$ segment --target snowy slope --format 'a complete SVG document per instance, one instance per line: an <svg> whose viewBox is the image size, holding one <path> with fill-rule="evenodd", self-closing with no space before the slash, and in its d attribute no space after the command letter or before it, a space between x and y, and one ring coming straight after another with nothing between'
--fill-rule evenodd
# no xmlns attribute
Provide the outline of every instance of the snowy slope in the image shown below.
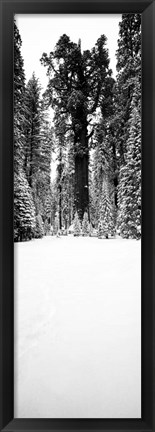
<svg viewBox="0 0 155 432"><path fill-rule="evenodd" d="M15 413L15 417L48 417L52 418L79 417L141 417L141 411L141 295L141 242L134 240L100 240L96 238L76 238L70 236L61 238L47 237L41 240L15 244Z"/></svg>

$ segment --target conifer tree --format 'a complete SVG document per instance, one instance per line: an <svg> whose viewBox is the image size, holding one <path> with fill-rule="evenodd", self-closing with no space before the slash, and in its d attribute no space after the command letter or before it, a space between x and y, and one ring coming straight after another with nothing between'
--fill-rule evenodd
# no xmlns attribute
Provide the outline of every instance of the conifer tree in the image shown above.
<svg viewBox="0 0 155 432"><path fill-rule="evenodd" d="M118 227L121 235L125 238L140 238L141 232L141 121L140 114L138 108L135 104L135 99L133 99L132 105L131 109L132 109L129 122L129 137L127 143L127 149L124 166L122 167L120 172L119 189L118 193L119 199Z"/></svg>
<svg viewBox="0 0 155 432"><path fill-rule="evenodd" d="M57 202L57 188L56 179L54 179L51 183L51 225L53 226L53 230L54 232L56 231L55 226L56 216L58 207Z"/></svg>
<svg viewBox="0 0 155 432"><path fill-rule="evenodd" d="M92 165L92 177L90 183L90 198L91 196L90 205L90 218L96 227L98 226L99 217L101 200L103 180L107 170L109 161L108 160L108 144L106 140L105 134L105 130L102 123L100 118L94 137L95 149L93 154Z"/></svg>
<svg viewBox="0 0 155 432"><path fill-rule="evenodd" d="M28 184L24 170L25 148L26 140L24 131L26 122L25 97L25 84L24 63L21 54L22 41L18 29L14 21L14 174L15 172L14 179L14 237L15 241L20 241L32 238L35 233L35 212L32 194L32 192Z"/></svg>
<svg viewBox="0 0 155 432"><path fill-rule="evenodd" d="M36 171L35 180L35 188L33 192L36 198L34 203L39 202L39 212L41 212L44 223L47 219L48 224L51 224L51 198L52 200L51 193L51 163L53 144L53 127L51 127L46 111L45 111L43 102L41 100L41 116L42 114L40 133L40 149L38 161L38 166Z"/></svg>
<svg viewBox="0 0 155 432"><path fill-rule="evenodd" d="M45 220L47 220L48 224L51 225L51 190L48 191L48 189L45 194L44 205L44 210Z"/></svg>
<svg viewBox="0 0 155 432"><path fill-rule="evenodd" d="M101 211L102 217L103 234L105 238L107 238L114 235L114 208L113 195L111 190L110 192L110 184L108 183L108 179L105 179L107 180L103 182L102 197Z"/></svg>
<svg viewBox="0 0 155 432"><path fill-rule="evenodd" d="M55 234L58 234L59 228L59 217L58 212L56 212L54 224L54 230Z"/></svg>
<svg viewBox="0 0 155 432"><path fill-rule="evenodd" d="M72 222L74 210L74 182L75 170L74 157L73 142L72 135L65 116L58 116L56 112L54 119L54 132L55 130L54 139L54 149L56 157L55 158L57 164L56 173L56 185L57 193L56 191L57 206L57 210L59 213L59 227L67 230L68 226L70 226Z"/></svg>
<svg viewBox="0 0 155 432"><path fill-rule="evenodd" d="M23 207L27 213L27 206L26 202L30 201L30 214L31 208L35 206L36 215L41 215L45 220L48 219L48 224L50 219L49 210L49 205L47 205L47 199L50 195L50 181L52 137L52 128L50 128L48 120L45 115L45 109L44 104L41 98L41 88L39 82L34 73L25 88L24 63L21 54L21 47L22 43L16 23L14 23L14 168L16 175L14 179L15 196L14 219L15 225L21 233L18 238L25 238L26 232L28 233L29 229L24 231L23 225L26 220L23 212L23 224L22 217L17 214L18 207L17 202L22 209L22 199L23 201ZM24 186L26 195L23 194ZM21 197L18 193L21 192Z"/></svg>
<svg viewBox="0 0 155 432"><path fill-rule="evenodd" d="M21 53L22 40L21 39L18 28L14 21L14 169L17 174L19 168L20 169L23 165L24 161L24 153L25 139L24 135L23 128L25 121L25 107L24 103L25 91L25 83L24 62Z"/></svg>
<svg viewBox="0 0 155 432"><path fill-rule="evenodd" d="M98 233L98 238L101 239L103 238L103 222L101 216L101 214L98 221L98 228L97 235Z"/></svg>
<svg viewBox="0 0 155 432"><path fill-rule="evenodd" d="M47 207L46 202L46 196L50 194L50 187L51 153L53 137L53 133L49 123L43 100L41 98L41 89L39 81L33 72L32 77L28 82L25 94L26 114L25 133L26 139L24 167L29 184L33 192L33 197L37 214L39 213L45 221L48 216L46 212Z"/></svg>
<svg viewBox="0 0 155 432"><path fill-rule="evenodd" d="M79 236L81 233L81 225L80 220L78 216L78 214L76 211L73 223L74 231L74 236Z"/></svg>
<svg viewBox="0 0 155 432"><path fill-rule="evenodd" d="M115 139L117 144L118 166L118 207L117 224L118 230L122 236L126 238L131 237L137 238L140 234L140 214L141 210L140 197L141 171L140 165L141 155L141 150L140 145L141 141L140 132L141 128L140 124L141 102L141 18L140 14L123 14L120 26L118 46L117 57L117 69L118 73L114 96L115 102L115 108L116 114L114 120ZM135 200L134 202L134 197L137 197L137 205Z"/></svg>
<svg viewBox="0 0 155 432"><path fill-rule="evenodd" d="M41 88L39 82L34 73L33 73L31 78L28 82L26 89L25 99L26 107L26 119L25 132L26 138L25 161L25 169L28 181L31 187L33 187L35 183L37 173L40 160L41 140L41 98L40 94L41 92Z"/></svg>
<svg viewBox="0 0 155 432"><path fill-rule="evenodd" d="M50 234L50 230L51 226L49 222L48 223L48 219L46 219L44 225L44 231L45 235L49 235Z"/></svg>
<svg viewBox="0 0 155 432"><path fill-rule="evenodd" d="M106 238L113 236L115 231L114 210L114 199L111 186L108 182L108 178L105 178L103 182L102 188L102 192L100 202L99 214L98 223L98 237L101 238L103 237Z"/></svg>
<svg viewBox="0 0 155 432"><path fill-rule="evenodd" d="M103 35L98 39L91 51L88 50L81 53L81 41L77 44L70 41L68 35L62 35L59 40L53 52L51 51L49 56L44 53L41 59L42 64L47 67L47 74L49 77L49 81L46 95L48 103L58 112L60 116L65 114L70 121L70 125L72 129L74 144L75 181L74 204L81 220L85 211L89 211L89 191L88 176L89 154L89 140L94 132L93 127L88 134L88 124L90 127L90 119L96 112L97 107L101 104L101 100L108 100L107 93L105 98L105 90L109 84L108 80L111 76L111 71L109 68L109 62L108 51L106 48L106 37Z"/></svg>
<svg viewBox="0 0 155 432"><path fill-rule="evenodd" d="M74 209L74 201L75 179L75 169L74 158L73 143L71 134L68 134L66 138L66 145L65 162L63 168L62 177L63 181L62 188L62 219L65 229L67 229L67 227L71 225L73 219Z"/></svg>
<svg viewBox="0 0 155 432"><path fill-rule="evenodd" d="M82 232L83 236L88 236L89 234L90 229L89 224L88 214L89 213L85 212L83 217L82 226Z"/></svg>
<svg viewBox="0 0 155 432"><path fill-rule="evenodd" d="M34 236L35 232L35 227L36 223L35 216L35 211L32 194L31 189L24 174L23 170L20 170L17 175L15 172L14 181L14 211L15 215L14 220L14 236L15 240L19 241L25 240L29 238L30 240Z"/></svg>
<svg viewBox="0 0 155 432"><path fill-rule="evenodd" d="M117 146L120 156L120 165L124 164L124 155L126 151L126 145L129 134L128 122L130 117L131 109L131 103L135 89L137 85L137 81L138 79L139 99L141 96L141 90L140 86L141 80L141 14L128 13L130 14L122 14L122 19L119 25L119 31L118 48L116 56L117 58L117 81L115 87L115 92L114 96L115 100L115 129Z"/></svg>
<svg viewBox="0 0 155 432"><path fill-rule="evenodd" d="M62 228L63 220L63 207L64 209L63 200L63 189L65 178L65 167L67 162L66 158L67 146L66 135L65 137L66 129L66 119L64 115L58 116L56 112L56 114L54 119L55 121L55 143L57 154L57 174L56 181L57 179L58 200L59 224L60 231Z"/></svg>
<svg viewBox="0 0 155 432"><path fill-rule="evenodd" d="M92 166L92 177L90 185L91 206L90 207L90 217L96 227L98 226L98 223L101 218L101 213L103 213L101 209L106 200L106 206L110 205L109 206L110 210L110 214L113 213L113 224L114 222L115 207L114 198L114 172L113 151L111 142L109 138L107 125L103 124L103 120L104 119L100 118L99 123L96 129L95 138L96 141L95 144L96 147L94 152ZM103 191L105 184L107 189ZM105 182L106 178L106 184ZM110 230L110 224L109 227Z"/></svg>
<svg viewBox="0 0 155 432"><path fill-rule="evenodd" d="M89 236L91 237L93 233L93 228L91 223L90 221L89 228Z"/></svg>
<svg viewBox="0 0 155 432"><path fill-rule="evenodd" d="M42 218L40 214L39 213L36 217L36 221L35 234L35 238L42 238L44 234L43 222Z"/></svg>
<svg viewBox="0 0 155 432"><path fill-rule="evenodd" d="M50 183L51 179L50 180L51 170L51 161L53 146L53 140L54 142L53 134L54 136L53 125L52 127L48 118L48 114L46 110L45 109L44 102L45 101L41 100L41 115L40 136L40 145L39 164L39 168L41 173L44 174L45 180L45 185L49 191L50 187Z"/></svg>

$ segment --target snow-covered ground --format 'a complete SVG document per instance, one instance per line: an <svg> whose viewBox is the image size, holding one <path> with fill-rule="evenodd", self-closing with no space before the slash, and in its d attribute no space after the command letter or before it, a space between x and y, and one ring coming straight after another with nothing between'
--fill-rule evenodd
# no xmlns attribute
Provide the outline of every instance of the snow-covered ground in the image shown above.
<svg viewBox="0 0 155 432"><path fill-rule="evenodd" d="M15 401L14 417L87 418L141 417L141 245L140 241L116 239L106 240L70 236L61 238L49 237L28 242L15 244Z"/></svg>

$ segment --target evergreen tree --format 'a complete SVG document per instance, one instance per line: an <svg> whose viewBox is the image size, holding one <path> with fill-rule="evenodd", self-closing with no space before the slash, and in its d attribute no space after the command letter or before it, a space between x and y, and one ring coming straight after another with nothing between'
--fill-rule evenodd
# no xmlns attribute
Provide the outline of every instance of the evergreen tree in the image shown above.
<svg viewBox="0 0 155 432"><path fill-rule="evenodd" d="M59 227L67 230L68 226L70 226L72 222L74 209L74 181L75 169L74 162L73 141L71 132L68 129L68 125L65 116L55 116L54 121L55 131L54 142L55 140L54 147L55 152L57 165L56 172L56 189L57 210L59 214Z"/></svg>
<svg viewBox="0 0 155 432"><path fill-rule="evenodd" d="M58 234L59 228L59 217L58 212L56 212L54 224L54 230L55 234Z"/></svg>
<svg viewBox="0 0 155 432"><path fill-rule="evenodd" d="M65 178L64 174L64 170L66 163L66 150L67 144L65 135L66 131L66 119L64 115L60 116L55 116L55 134L57 153L57 179L58 199L58 203L59 221L59 225L60 231L62 228L63 208L63 186Z"/></svg>
<svg viewBox="0 0 155 432"><path fill-rule="evenodd" d="M83 236L88 236L89 234L90 229L89 225L89 221L87 212L85 212L83 217L82 226L82 232Z"/></svg>
<svg viewBox="0 0 155 432"><path fill-rule="evenodd" d="M90 138L93 134L93 127L88 135L88 125L90 125L90 115L92 118L101 102L105 97L105 91L106 85L111 74L109 67L109 61L108 52L105 46L106 42L106 38L103 34L97 41L94 48L90 51L81 52L81 41L77 44L71 42L68 36L63 35L57 43L54 51L48 56L44 53L41 60L42 64L47 67L47 74L49 77L49 82L46 94L48 103L56 110L59 116L66 115L70 121L70 125L72 129L74 140L75 179L75 206L81 220L85 211L89 211L88 171L89 157L89 148L88 144Z"/></svg>
<svg viewBox="0 0 155 432"><path fill-rule="evenodd" d="M108 183L108 179L106 179L103 183L102 195L101 208L100 212L101 216L100 215L102 222L102 229L103 235L106 239L107 238L114 235L114 207L112 190L110 194L110 186Z"/></svg>
<svg viewBox="0 0 155 432"><path fill-rule="evenodd" d="M54 179L51 184L51 224L53 227L54 232L56 231L55 226L56 215L58 207L57 202L57 188L56 179ZM59 224L59 221L58 222Z"/></svg>
<svg viewBox="0 0 155 432"><path fill-rule="evenodd" d="M26 198L23 192L24 184L25 186L25 192L28 200L32 201L30 207L35 207L36 215L41 214L45 221L47 219L49 224L50 215L49 210L49 202L47 205L50 195L50 172L52 140L52 130L49 125L48 121L45 117L45 108L41 96L41 88L39 82L34 73L25 88L25 79L23 65L24 65L21 53L21 47L22 43L16 23L14 23L14 168L16 175L14 179L15 195L16 203L14 208L15 238L18 226L21 233L18 238L25 238L27 232L29 237L31 234L31 228L24 231L24 226L29 221L23 216L23 225L21 219L21 215L16 214L18 207L17 202L20 203L20 208L22 208L22 199L23 201L23 207L27 213ZM21 197L18 195L21 191Z"/></svg>
<svg viewBox="0 0 155 432"><path fill-rule="evenodd" d="M31 190L29 187L24 171L25 145L26 142L24 130L26 121L25 98L25 83L24 64L21 52L22 41L16 24L14 21L14 174L15 172L14 179L14 237L15 241L21 241L34 236L35 228L35 212Z"/></svg>
<svg viewBox="0 0 155 432"><path fill-rule="evenodd" d="M51 225L51 190L48 191L47 189L45 196L44 205L45 207L44 208L45 220L47 220L48 224Z"/></svg>
<svg viewBox="0 0 155 432"><path fill-rule="evenodd" d="M111 186L108 182L108 178L105 178L103 182L102 188L102 192L100 202L99 214L98 219L98 238L108 238L114 235L115 231L114 209L114 201Z"/></svg>
<svg viewBox="0 0 155 432"><path fill-rule="evenodd" d="M54 137L53 139L54 132L49 120L48 119L48 115L46 110L45 109L43 100L41 100L41 116L40 139L40 143L39 164L40 173L44 175L44 182L45 186L48 190L48 194L49 192L50 194L51 171L51 164L53 145Z"/></svg>
<svg viewBox="0 0 155 432"><path fill-rule="evenodd" d="M40 214L39 213L36 217L36 221L35 234L35 238L42 238L44 234L43 222L42 218Z"/></svg>
<svg viewBox="0 0 155 432"><path fill-rule="evenodd" d="M71 42L68 36L64 35L59 39L54 50L49 56L43 54L41 61L47 68L49 79L48 87L42 100L40 83L34 73L25 87L24 65L21 53L22 43L16 23L14 27L14 96L14 139L15 199L14 216L15 236L16 240L22 240L35 236L41 238L44 232L48 233L52 225L56 233L62 229L66 229L73 223L75 236L81 235L81 222L83 235L90 235L92 228L97 228L99 238L107 238L114 235L117 215L117 227L121 235L126 238L140 238L141 232L141 79L141 14L123 14L120 24L117 58L117 78L115 83L111 76L108 53L105 35L100 37L92 50L81 52L81 42L75 43ZM57 167L55 181L51 183L51 151L55 151ZM54 127L50 126L46 109L50 105L54 110Z"/></svg>
<svg viewBox="0 0 155 432"><path fill-rule="evenodd" d="M41 95L40 97L41 89L38 80L33 72L31 79L27 82L25 98L26 104L26 118L25 133L26 137L25 160L25 169L28 181L31 187L33 187L35 183L36 177L38 170L40 160L41 140Z"/></svg>
<svg viewBox="0 0 155 432"><path fill-rule="evenodd" d="M139 82L138 86L139 90L139 99L141 96L141 85L140 87L141 79L141 14L136 14L131 13L127 14L122 14L122 19L119 25L120 28L119 33L118 48L116 58L117 56L117 69L118 73L117 78L117 82L115 88L115 127L117 143L117 147L120 155L121 166L124 162L124 155L126 151L126 144L128 139L129 133L128 123L130 115L131 109L131 103L135 89L137 85L137 79Z"/></svg>
<svg viewBox="0 0 155 432"><path fill-rule="evenodd" d="M119 190L118 194L119 198L118 228L121 235L125 238L140 238L141 232L141 119L140 114L136 105L135 104L135 100L133 99L129 124L129 137L127 143L127 149L125 161L124 165L121 169L120 173Z"/></svg>
<svg viewBox="0 0 155 432"><path fill-rule="evenodd" d="M90 221L89 228L89 236L91 237L93 233L93 228L91 223Z"/></svg>
<svg viewBox="0 0 155 432"><path fill-rule="evenodd" d="M109 133L107 125L104 125L102 118L100 118L96 131L94 139L95 139L95 149L92 160L92 172L90 184L90 194L91 198L90 213L90 217L95 227L98 227L98 223L101 218L103 203L106 199L106 208L108 204L111 209L110 213L113 212L113 224L114 222L115 209L114 196L114 174L113 149L109 137ZM103 190L105 183L106 178L106 189L103 193ZM109 224L109 230L111 231Z"/></svg>
<svg viewBox="0 0 155 432"><path fill-rule="evenodd" d="M14 181L14 215L15 213L14 220L14 237L16 241L20 241L32 238L35 232L35 223L36 225L35 216L35 210L33 202L32 193L24 173L21 169L18 173L18 176L15 172Z"/></svg>
<svg viewBox="0 0 155 432"><path fill-rule="evenodd" d="M46 218L44 225L44 229L45 235L49 235L50 234L50 230L51 226L47 219Z"/></svg>
<svg viewBox="0 0 155 432"><path fill-rule="evenodd" d="M14 23L14 169L16 173L22 167L24 160L24 151L25 139L23 131L23 127L25 120L25 108L24 103L25 85L24 62L21 53L21 49L22 43L19 31L15 22Z"/></svg>
<svg viewBox="0 0 155 432"><path fill-rule="evenodd" d="M114 97L116 114L113 121L115 134L115 140L117 144L118 176L118 207L117 226L120 233L124 238L132 237L136 238L140 236L140 215L141 211L140 196L141 172L140 162L141 160L141 150L140 146L141 140L140 134L141 134L140 118L141 108L141 18L140 14L123 14L120 27L117 56L117 68L118 74ZM137 198L137 205L135 198Z"/></svg>
<svg viewBox="0 0 155 432"><path fill-rule="evenodd" d="M81 233L81 225L80 220L78 216L78 214L76 211L73 223L74 229L74 236L79 236Z"/></svg>
<svg viewBox="0 0 155 432"><path fill-rule="evenodd" d="M108 148L107 150L108 144L105 135L105 131L102 126L101 124L101 120L99 120L99 121L94 138L95 144L95 149L93 154L92 163L92 177L90 181L90 218L96 228L98 225L99 216L101 199L102 191L103 180L107 170L108 166L108 159L107 161L108 153Z"/></svg>
<svg viewBox="0 0 155 432"><path fill-rule="evenodd" d="M98 221L98 233L97 231L98 234L98 238L101 239L103 238L103 222L101 216L100 217Z"/></svg>
<svg viewBox="0 0 155 432"><path fill-rule="evenodd" d="M66 229L68 228L67 227L71 225L73 219L74 209L74 201L75 179L75 167L74 160L73 143L71 134L69 133L66 138L66 145L65 162L63 168L62 177L63 181L62 188L62 221L65 228Z"/></svg>
<svg viewBox="0 0 155 432"><path fill-rule="evenodd" d="M44 103L41 98L41 88L38 80L33 72L32 77L27 84L25 97L26 111L26 116L25 133L26 139L24 167L29 184L33 192L33 197L37 214L40 213L44 221L50 216L46 214L47 206L47 201L46 197L50 195L50 181L51 159L51 153L53 137L53 132L51 127L50 127L45 109Z"/></svg>

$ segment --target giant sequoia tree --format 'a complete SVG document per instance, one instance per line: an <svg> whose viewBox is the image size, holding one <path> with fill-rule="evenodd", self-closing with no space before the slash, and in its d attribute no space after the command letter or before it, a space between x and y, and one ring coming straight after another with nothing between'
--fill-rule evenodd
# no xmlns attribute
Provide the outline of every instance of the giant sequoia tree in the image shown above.
<svg viewBox="0 0 155 432"><path fill-rule="evenodd" d="M75 177L75 207L81 220L85 211L89 212L88 170L89 158L89 139L93 133L93 129L90 125L94 114L107 95L107 89L111 74L109 67L108 51L106 48L106 38L103 34L97 41L94 48L90 51L81 52L81 45L80 40L78 44L71 42L68 36L64 35L59 39L53 52L48 55L44 53L41 59L42 64L47 67L47 74L49 77L49 81L46 93L47 102L55 109L58 116L65 115L69 125L73 131L74 141Z"/></svg>

